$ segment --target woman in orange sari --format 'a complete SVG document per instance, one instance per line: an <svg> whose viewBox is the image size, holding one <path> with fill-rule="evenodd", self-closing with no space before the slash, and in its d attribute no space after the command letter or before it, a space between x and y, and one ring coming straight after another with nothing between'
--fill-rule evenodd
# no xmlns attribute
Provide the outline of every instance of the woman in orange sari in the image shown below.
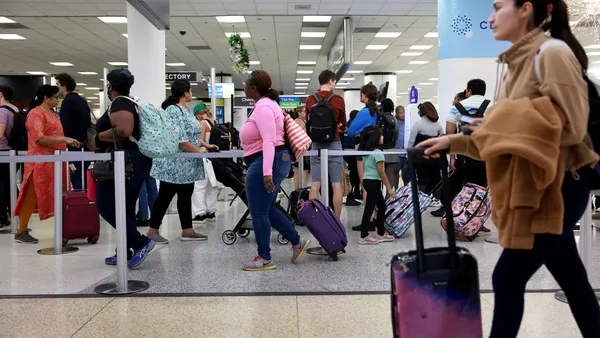
<svg viewBox="0 0 600 338"><path fill-rule="evenodd" d="M59 118L54 109L58 104L58 97L59 90L57 86L43 85L38 90L37 95L31 103L26 120L26 126L28 134L28 155L52 155L55 150L66 150L66 145L77 147L81 146L78 141L64 136L63 129ZM54 164L50 162L40 162L38 163L25 163L23 181L14 214L20 217L18 230L15 236L15 242L35 244L39 241L28 233L27 227L32 214L36 208L42 221L54 216Z"/></svg>

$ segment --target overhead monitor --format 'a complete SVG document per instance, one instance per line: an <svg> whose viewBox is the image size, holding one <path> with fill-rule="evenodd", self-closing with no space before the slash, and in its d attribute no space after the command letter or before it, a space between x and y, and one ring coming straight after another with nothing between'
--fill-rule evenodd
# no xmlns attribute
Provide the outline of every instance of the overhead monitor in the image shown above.
<svg viewBox="0 0 600 338"><path fill-rule="evenodd" d="M350 18L344 18L342 26L335 39L333 45L329 51L327 61L328 69L333 71L336 75L338 81L342 78L352 63L353 53L351 25Z"/></svg>
<svg viewBox="0 0 600 338"><path fill-rule="evenodd" d="M382 102L384 100L382 99L388 98L389 84L388 80L379 87L379 95L378 102Z"/></svg>

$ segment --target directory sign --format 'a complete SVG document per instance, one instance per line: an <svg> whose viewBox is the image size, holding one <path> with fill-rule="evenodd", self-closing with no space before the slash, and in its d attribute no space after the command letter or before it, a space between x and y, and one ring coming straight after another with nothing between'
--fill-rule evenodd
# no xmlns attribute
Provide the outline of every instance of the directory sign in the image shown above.
<svg viewBox="0 0 600 338"><path fill-rule="evenodd" d="M186 80L190 82L197 82L198 77L198 73L196 72L166 72L165 74L165 78L166 82L172 82L176 80Z"/></svg>

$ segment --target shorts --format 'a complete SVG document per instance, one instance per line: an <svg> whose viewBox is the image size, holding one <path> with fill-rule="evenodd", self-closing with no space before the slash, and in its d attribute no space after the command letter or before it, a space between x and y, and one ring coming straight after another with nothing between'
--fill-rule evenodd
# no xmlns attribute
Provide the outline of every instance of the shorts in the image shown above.
<svg viewBox="0 0 600 338"><path fill-rule="evenodd" d="M328 167L329 175L331 182L336 183L342 183L342 174L344 166L343 156L328 156ZM321 160L320 156L312 156L310 159L311 174L312 178L312 182L321 182ZM311 150L318 150L322 149L335 150L342 150L342 146L340 141L335 141L330 143L322 142L313 142Z"/></svg>

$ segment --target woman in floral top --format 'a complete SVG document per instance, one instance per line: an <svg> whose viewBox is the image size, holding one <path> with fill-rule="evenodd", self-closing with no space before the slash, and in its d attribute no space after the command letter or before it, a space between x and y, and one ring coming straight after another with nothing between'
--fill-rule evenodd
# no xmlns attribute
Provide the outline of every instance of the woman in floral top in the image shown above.
<svg viewBox="0 0 600 338"><path fill-rule="evenodd" d="M205 179L202 159L196 158L182 158L178 159L167 158L163 159L154 159L150 176L160 180L159 193L152 212L149 230L147 236L158 244L167 244L168 240L159 235L159 228L170 203L177 193L177 204L179 217L182 229L181 241L200 241L207 240L207 236L195 232L192 226L191 200L194 189L194 182ZM175 122L174 127L179 129L179 147L181 152L206 152L200 141L201 126L199 122L188 109L187 105L192 99L192 93L190 83L184 80L176 80L172 85L171 91L172 95L163 103L162 107L168 113L170 120Z"/></svg>

